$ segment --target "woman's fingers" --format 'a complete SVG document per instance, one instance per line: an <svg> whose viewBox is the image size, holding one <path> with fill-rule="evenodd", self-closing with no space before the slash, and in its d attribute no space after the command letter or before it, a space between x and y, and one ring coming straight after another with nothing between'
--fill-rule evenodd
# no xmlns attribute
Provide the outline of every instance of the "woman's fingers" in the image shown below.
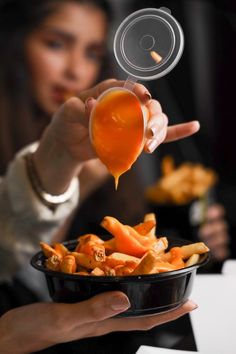
<svg viewBox="0 0 236 354"><path fill-rule="evenodd" d="M211 238L216 234L226 233L228 230L228 225L226 221L222 219L218 219L213 222L207 222L202 226L201 227L199 232L200 232L203 237L207 240Z"/></svg>
<svg viewBox="0 0 236 354"><path fill-rule="evenodd" d="M193 301L189 300L178 308L162 314L158 314L154 315L136 317L112 319L105 321L104 325L106 325L107 329L107 334L110 328L114 331L119 331L142 330L148 330L154 327L162 324L168 322L175 320L180 317L188 313L197 308L197 305Z"/></svg>
<svg viewBox="0 0 236 354"><path fill-rule="evenodd" d="M152 138L152 139L147 140L147 141L144 147L144 151L148 153L152 153L165 139L167 131L167 127L165 126L157 132L154 129L153 131L155 132ZM163 120L164 122L164 119Z"/></svg>
<svg viewBox="0 0 236 354"><path fill-rule="evenodd" d="M57 343L72 341L84 338L97 336L104 332L103 322L126 310L130 307L130 303L126 295L121 292L115 291L113 292L108 292L95 296L88 300L73 304L69 304L55 303L51 304L50 316L53 320L52 333L53 340ZM113 328L109 328L107 333L113 331Z"/></svg>
<svg viewBox="0 0 236 354"><path fill-rule="evenodd" d="M139 99L142 105L146 105L150 102L152 98L150 93L146 87L144 85L140 84L135 84L134 88L133 86L133 91L135 94Z"/></svg>
<svg viewBox="0 0 236 354"><path fill-rule="evenodd" d="M111 88L118 87L125 87L125 83L127 83L123 80L110 79L103 81L91 89L84 91L83 92L79 94L79 98L84 102L90 97L92 97L96 99L105 91ZM148 103L151 99L151 95L150 93L144 85L138 83L134 83L132 88L132 92L139 98L140 102L144 105Z"/></svg>
<svg viewBox="0 0 236 354"><path fill-rule="evenodd" d="M62 105L56 113L53 119L54 120L61 121L59 122L63 121L67 123L79 123L86 128L88 127L88 122L89 120L85 113L85 106L84 102L80 99L76 97L71 97Z"/></svg>
<svg viewBox="0 0 236 354"><path fill-rule="evenodd" d="M200 129L200 125L198 121L191 121L191 122L175 125L168 127L167 134L164 142L167 143L167 142L171 142L190 136L194 134Z"/></svg>
<svg viewBox="0 0 236 354"><path fill-rule="evenodd" d="M89 117L91 113L93 108L96 104L97 101L95 101L97 100L91 97L89 97L85 102L85 111L88 117Z"/></svg>
<svg viewBox="0 0 236 354"><path fill-rule="evenodd" d="M145 116L147 116L146 140L144 148L145 151L150 153L154 151L158 145L160 145L164 140L166 136L167 131L168 119L166 115L162 112L162 110L161 106L159 102L155 100L151 100L146 104L145 109Z"/></svg>
<svg viewBox="0 0 236 354"><path fill-rule="evenodd" d="M139 84L135 84L133 91L139 98L142 103L144 103L145 115L147 115L148 121L146 132L146 139L144 150L150 153L154 151L158 145L164 142L170 142L187 137L195 133L199 130L200 126L198 121L194 121L167 127L168 123L168 118L162 111L161 105L158 101L150 99L150 95L145 86ZM79 98L73 97L66 101L55 115L55 120L58 115L63 117L63 120L68 123L80 123L84 128L88 128L90 112L96 103L96 99L102 92L104 90L111 87L123 86L125 82L112 79L111 80L107 80L96 86L94 88L83 93L83 98Z"/></svg>
<svg viewBox="0 0 236 354"><path fill-rule="evenodd" d="M61 320L65 323L75 323L75 327L92 323L99 322L102 327L104 322L109 321L109 325L106 332L115 331L142 330L150 329L148 328L170 321L174 320L183 315L197 308L197 305L193 302L189 300L178 308L163 314L158 314L150 316L127 318L114 318L115 315L125 311L131 306L128 298L124 293L116 291L118 292L109 292L98 295L86 301L71 305L57 304L62 307L60 308Z"/></svg>
<svg viewBox="0 0 236 354"><path fill-rule="evenodd" d="M164 135L164 142L170 142L184 138L190 136L198 131L200 127L199 121L193 121L186 123L180 124L168 127L166 135L161 131L160 126L159 130L160 133L158 139L154 142L149 142L154 148L160 144L161 140ZM154 118L157 118L158 114L160 115L164 115L161 106L159 102L151 99L151 94L143 84L135 83L132 90L134 94L138 97L142 105L146 106L149 113L150 121L148 124L152 134L156 123L157 129L158 127L158 122L154 123ZM117 87L125 87L125 81L117 80L113 79L109 79L102 82L91 89L82 92L79 96L82 101L88 103L88 99L91 98L97 99L103 92L110 88ZM159 126L162 125L162 123L159 123ZM151 128L151 123L153 125ZM157 135L154 137L157 138ZM156 134L154 131L154 135Z"/></svg>
<svg viewBox="0 0 236 354"><path fill-rule="evenodd" d="M145 106L147 109L148 110L150 119L152 119L152 115L153 116L157 114L162 113L162 108L160 104L157 100L152 99L151 98ZM146 94L144 93L143 93L144 95Z"/></svg>
<svg viewBox="0 0 236 354"><path fill-rule="evenodd" d="M77 326L83 324L103 321L103 320L114 316L126 310L130 307L130 303L128 297L124 293L116 291L118 292L109 292L97 295L87 301L81 302L71 307L71 311L65 308L64 313L64 321L75 321ZM79 317L77 316L79 312Z"/></svg>
<svg viewBox="0 0 236 354"><path fill-rule="evenodd" d="M124 82L125 81L119 81L115 79L107 79L109 80L105 80L100 83L92 88L84 91L79 94L79 98L84 102L89 98L92 97L96 99L105 91L110 88L114 87L118 87L123 86Z"/></svg>
<svg viewBox="0 0 236 354"><path fill-rule="evenodd" d="M212 222L218 219L220 219L224 218L225 214L225 210L223 206L220 204L215 203L211 205L210 205L207 210L206 213L207 222Z"/></svg>
<svg viewBox="0 0 236 354"><path fill-rule="evenodd" d="M143 108L144 117L147 119L146 138L144 149L147 152L152 153L161 143L166 142L170 142L184 138L189 136L195 133L199 130L200 126L198 121L193 121L186 123L175 125L168 127L168 119L166 115L162 112L162 108L160 104L157 100L149 99ZM140 96L145 97L145 87L141 85L136 87L136 89L139 93Z"/></svg>
<svg viewBox="0 0 236 354"><path fill-rule="evenodd" d="M222 211L219 207L219 211L217 208L215 210L212 205L212 214L210 214L211 218L207 219L207 221L204 225L200 227L198 235L199 239L206 243L206 245L210 248L213 258L217 260L217 261L221 261L230 255L229 248L229 243L230 239L228 231L228 225L226 221L222 217ZM215 217L220 215L220 219ZM218 207L218 205L215 206Z"/></svg>
<svg viewBox="0 0 236 354"><path fill-rule="evenodd" d="M204 241L211 250L212 250L217 247L221 246L228 245L229 241L228 226L226 222L224 221L218 220L220 221L215 221L214 223L210 224L207 223L200 228L199 233L199 238Z"/></svg>
<svg viewBox="0 0 236 354"><path fill-rule="evenodd" d="M219 248L215 250L214 258L218 261L221 262L225 260L230 257L230 250L227 248Z"/></svg>
<svg viewBox="0 0 236 354"><path fill-rule="evenodd" d="M87 301L87 304L83 306L86 309L84 315L88 322L100 321L114 316L120 313L126 311L130 307L130 303L128 298L123 292L116 292L104 293L96 296ZM81 310L80 313L81 315ZM83 310L82 313L83 315Z"/></svg>

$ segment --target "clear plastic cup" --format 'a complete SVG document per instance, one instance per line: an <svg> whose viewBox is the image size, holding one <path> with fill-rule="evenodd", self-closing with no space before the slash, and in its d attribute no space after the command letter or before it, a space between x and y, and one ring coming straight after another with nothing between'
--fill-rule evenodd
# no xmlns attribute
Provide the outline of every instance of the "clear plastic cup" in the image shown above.
<svg viewBox="0 0 236 354"><path fill-rule="evenodd" d="M146 124L146 119L140 102L136 95L131 91L123 87L109 89L98 98L98 101L91 113L90 122L90 135L95 151L100 159L107 167L109 171L115 178L115 185L117 189L119 177L128 170L129 170L143 150Z"/></svg>
<svg viewBox="0 0 236 354"><path fill-rule="evenodd" d="M124 88L117 87L106 91L99 97L90 117L90 139L99 158L106 166L115 179L116 188L117 188L119 176L126 172L136 160L142 151L144 143L146 119L141 104L139 100L132 91L135 83L138 79L143 80L152 80L163 76L170 72L178 62L183 52L184 40L182 29L176 20L171 14L169 9L165 8L147 8L133 13L123 20L117 30L114 39L114 54L119 65L128 75ZM135 130L139 126L139 133ZM130 130L131 122L133 128ZM118 98L123 95L123 99Z"/></svg>

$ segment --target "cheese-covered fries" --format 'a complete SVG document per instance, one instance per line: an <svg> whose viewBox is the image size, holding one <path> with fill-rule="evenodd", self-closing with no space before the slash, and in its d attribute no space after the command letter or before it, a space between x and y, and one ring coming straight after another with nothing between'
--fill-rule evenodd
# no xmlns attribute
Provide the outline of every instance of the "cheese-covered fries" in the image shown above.
<svg viewBox="0 0 236 354"><path fill-rule="evenodd" d="M132 227L128 225L123 224L115 218L110 216L103 217L101 224L112 236L110 240L104 242L99 236L92 234L83 235L78 238L78 242L74 250L69 250L62 244L57 243L51 246L43 242L40 245L46 259L45 266L50 270L62 272L69 274L92 276L120 276L133 275L152 274L171 271L193 265L199 262L201 255L209 251L208 247L202 242L195 243L168 249L168 238L155 236L156 219L154 214L150 213L145 215L144 220L140 223Z"/></svg>
<svg viewBox="0 0 236 354"><path fill-rule="evenodd" d="M170 155L163 158L161 165L162 177L154 184L147 188L146 195L148 200L154 203L169 205L169 204L180 205L186 204L195 199L203 197L217 182L217 175L212 169L203 167L201 164L185 163L181 164L179 167L175 167L173 158Z"/></svg>

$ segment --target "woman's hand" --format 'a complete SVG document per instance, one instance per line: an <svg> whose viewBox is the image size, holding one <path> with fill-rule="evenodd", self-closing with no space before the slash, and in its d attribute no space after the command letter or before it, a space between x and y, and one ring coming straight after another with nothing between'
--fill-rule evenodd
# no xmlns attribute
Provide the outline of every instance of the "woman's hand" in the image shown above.
<svg viewBox="0 0 236 354"><path fill-rule="evenodd" d="M72 178L80 173L84 163L96 157L89 138L89 116L98 96L108 88L120 86L124 86L124 81L110 80L106 80L93 88L84 92L78 97L72 97L61 106L54 116L51 122L44 133L38 149L34 155L34 160L37 171L43 187L49 194L61 194L66 190ZM134 84L133 92L136 94L149 117L147 125L146 134L145 151L152 153L161 142L168 142L180 139L195 133L199 128L199 123L195 121L170 127L168 127L168 120L161 107L158 101L151 99L151 96L146 87L140 84Z"/></svg>
<svg viewBox="0 0 236 354"><path fill-rule="evenodd" d="M186 123L170 126L168 128L168 119L166 115L162 112L162 108L160 104L157 100L151 99L151 95L145 86L141 84L134 84L133 91L140 101L144 108L144 114L148 115L148 120L146 132L146 143L144 148L146 152L152 153L161 143L166 142L170 142L184 138L190 136L195 133L199 130L200 126L198 121L193 121ZM124 81L120 81L113 79L109 79L111 80L106 80L89 90L83 92L79 97L85 102L87 102L88 110L91 111L92 107L96 103L95 99L102 93L106 90L113 87L123 87L125 83Z"/></svg>
<svg viewBox="0 0 236 354"><path fill-rule="evenodd" d="M195 133L199 130L200 126L198 121L193 121L186 123L170 126L168 128L168 119L166 115L162 112L162 108L159 102L155 100L151 99L146 103L145 107L146 111L149 116L146 132L146 143L144 148L146 152L151 153L162 143L170 142L184 138L189 136Z"/></svg>
<svg viewBox="0 0 236 354"><path fill-rule="evenodd" d="M229 249L230 237L228 231L228 225L225 218L225 211L222 205L218 204L213 204L208 207L206 214L206 219L204 224L199 228L198 235L199 239L205 243L210 249L212 256L215 261L221 262L230 257L230 252L230 247Z"/></svg>
<svg viewBox="0 0 236 354"><path fill-rule="evenodd" d="M167 313L134 318L114 318L114 316L126 310L130 307L129 301L125 294L118 292L111 292L98 295L86 301L74 304L50 303L40 303L31 305L23 306L8 312L0 318L0 345L2 354L23 354L34 352L54 345L59 343L63 343L89 337L99 336L116 331L147 330L159 325L176 319L193 310L198 306L191 301L188 301L180 307Z"/></svg>

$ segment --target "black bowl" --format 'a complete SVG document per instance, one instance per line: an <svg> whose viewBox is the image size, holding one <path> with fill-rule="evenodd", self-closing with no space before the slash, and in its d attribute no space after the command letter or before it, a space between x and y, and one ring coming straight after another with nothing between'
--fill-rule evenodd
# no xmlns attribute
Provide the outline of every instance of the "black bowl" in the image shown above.
<svg viewBox="0 0 236 354"><path fill-rule="evenodd" d="M195 265L181 269L157 274L134 276L87 276L68 274L48 270L45 266L45 256L41 250L31 259L31 265L38 270L44 273L46 278L50 295L54 302L73 303L86 300L98 294L109 291L121 291L127 295L132 306L125 312L119 315L120 317L139 316L165 312L178 307L188 299L191 292L195 275L198 268L206 264L209 259L209 253L202 255L199 263ZM168 238L169 244L169 248L176 246L180 246L192 243L182 239L174 239ZM68 249L74 250L78 240L74 240L63 243Z"/></svg>

